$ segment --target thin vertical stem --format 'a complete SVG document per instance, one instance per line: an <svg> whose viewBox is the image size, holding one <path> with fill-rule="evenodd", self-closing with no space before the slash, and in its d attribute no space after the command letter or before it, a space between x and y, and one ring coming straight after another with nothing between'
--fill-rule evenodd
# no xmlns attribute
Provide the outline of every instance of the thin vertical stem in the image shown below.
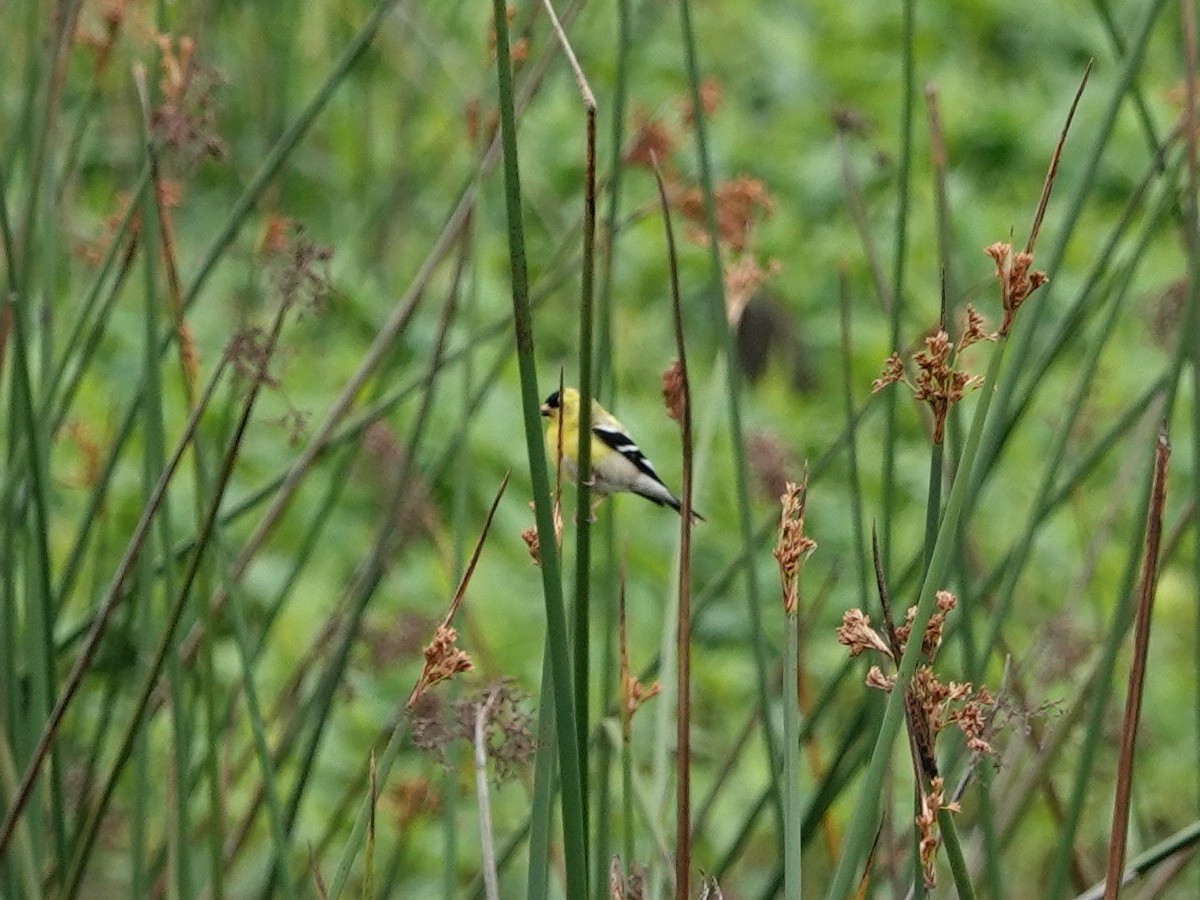
<svg viewBox="0 0 1200 900"><path fill-rule="evenodd" d="M596 125L597 105L593 92L554 10L551 0L543 0L546 10L578 84L585 111L585 185L579 318L579 425L578 458L575 581L573 620L574 681L577 742L580 769L585 781L588 775L590 658L591 506L591 447L594 275L595 271L596 193ZM586 842L588 817L588 793L585 789L582 795Z"/></svg>
<svg viewBox="0 0 1200 900"><path fill-rule="evenodd" d="M770 708L770 691L766 640L762 620L761 594L755 562L757 548L751 512L741 405L741 374L738 365L733 333L727 322L725 287L718 235L714 184L690 4L690 0L680 0L679 6L685 58L694 123L708 244L711 284L705 295L709 298L711 326L719 337L728 372L728 391L729 439L732 458L740 535L743 548L742 567L745 583L745 595L756 668L759 704L764 710ZM770 773L771 797L778 834L782 835L783 812L776 776L781 772L781 759L776 735L768 716L763 716L762 726Z"/></svg>
<svg viewBox="0 0 1200 900"><path fill-rule="evenodd" d="M1144 558L1138 593L1132 661L1117 773L1116 792L1106 874L1105 900L1118 900L1124 866L1132 788L1133 768L1147 662L1152 612L1158 577L1159 550L1161 545L1170 447L1165 421L1160 427L1157 439L1155 460L1146 529Z"/></svg>
<svg viewBox="0 0 1200 900"><path fill-rule="evenodd" d="M500 118L512 288L514 330L521 383L524 430L534 497L546 618L548 651L551 665L553 698L562 784L561 800L568 896L571 900L586 900L588 893L587 862L583 798L585 787L580 766L568 628L563 603L560 564L553 521L546 455L541 432L540 400L537 383L521 203L521 196L507 11L505 0L493 0L493 21L497 38L496 51Z"/></svg>
<svg viewBox="0 0 1200 900"><path fill-rule="evenodd" d="M892 272L890 320L890 347L900 348L905 276L914 118L913 111L915 87L915 0L904 0L901 47L902 79L900 105L900 124L901 138L897 172L898 177L895 222L895 242ZM897 508L897 489L895 472L898 392L890 392L885 399L885 417L882 466L883 492L880 521L884 572L890 572L893 515Z"/></svg>

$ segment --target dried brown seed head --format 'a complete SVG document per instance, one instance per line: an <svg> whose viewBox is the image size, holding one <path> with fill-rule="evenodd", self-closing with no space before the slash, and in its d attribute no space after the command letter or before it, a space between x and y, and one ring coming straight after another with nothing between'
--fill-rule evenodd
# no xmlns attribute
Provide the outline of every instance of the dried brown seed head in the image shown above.
<svg viewBox="0 0 1200 900"><path fill-rule="evenodd" d="M1048 281L1048 276L1043 271L1031 271L1033 256L1030 252L1023 251L1014 253L1012 245L1006 242L997 242L985 248L985 253L992 257L996 265L997 277L1001 284L1002 301L1004 316L999 332L1001 336L1009 333L1020 307L1030 295Z"/></svg>
<svg viewBox="0 0 1200 900"><path fill-rule="evenodd" d="M412 709L414 705L433 685L473 669L473 663L468 654L457 646L458 631L451 626L441 624L437 627L432 641L424 650L425 662L422 672L407 702L408 709Z"/></svg>
<svg viewBox="0 0 1200 900"><path fill-rule="evenodd" d="M801 484L787 483L780 499L782 508L778 543L773 553L779 564L785 612L788 616L796 614L798 604L800 571L805 560L816 549L817 543L804 534L807 491L807 471Z"/></svg>
<svg viewBox="0 0 1200 900"><path fill-rule="evenodd" d="M719 185L715 192L717 242L727 250L742 252L749 246L755 225L759 219L773 212L774 201L762 180L743 175ZM694 227L688 232L690 238L702 244L707 244L706 215L703 191L699 187L680 192L673 203L678 210Z"/></svg>
<svg viewBox="0 0 1200 900"><path fill-rule="evenodd" d="M686 404L682 366L679 360L675 360L662 374L662 391L665 405L669 416L678 423L683 423Z"/></svg>
<svg viewBox="0 0 1200 900"><path fill-rule="evenodd" d="M890 692L894 687L897 679L895 675L885 675L879 666L874 665L869 668L865 683L870 687L881 690L885 692Z"/></svg>
<svg viewBox="0 0 1200 900"><path fill-rule="evenodd" d="M966 310L966 322L963 333L958 344L958 351L961 352L974 344L986 341L995 341L998 336L994 333L989 333L986 328L986 322L983 316L969 304Z"/></svg>
<svg viewBox="0 0 1200 900"><path fill-rule="evenodd" d="M904 380L905 376L903 359L897 354L892 354L885 361L881 376L872 382L872 393L877 392L890 385Z"/></svg>
<svg viewBox="0 0 1200 900"><path fill-rule="evenodd" d="M853 608L844 612L843 623L837 630L838 642L849 648L851 658L855 657L868 650L875 650L892 660L892 652L884 640L870 624L870 617L859 609Z"/></svg>
<svg viewBox="0 0 1200 900"><path fill-rule="evenodd" d="M711 117L720 109L724 98L724 91L722 85L714 78L708 78L701 83L699 88L701 108L706 118ZM695 109L691 97L687 97L682 102L682 119L685 124L690 125L695 122Z"/></svg>
<svg viewBox="0 0 1200 900"><path fill-rule="evenodd" d="M540 548L540 543L537 529L533 525L523 531L521 535L525 543L535 565L541 567Z"/></svg>
<svg viewBox="0 0 1200 900"><path fill-rule="evenodd" d="M655 160L662 166L675 149L679 141L672 129L661 120L652 118L644 112L637 112L635 116L635 128L633 140L623 159L628 165L653 169Z"/></svg>

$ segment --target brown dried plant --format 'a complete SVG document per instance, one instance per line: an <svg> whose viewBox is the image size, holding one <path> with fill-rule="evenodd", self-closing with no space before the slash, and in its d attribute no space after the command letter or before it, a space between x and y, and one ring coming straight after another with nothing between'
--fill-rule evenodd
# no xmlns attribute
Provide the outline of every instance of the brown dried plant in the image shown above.
<svg viewBox="0 0 1200 900"><path fill-rule="evenodd" d="M799 589L799 578L804 562L817 546L816 542L804 534L808 479L807 469L800 484L788 482L780 500L782 508L778 542L773 554L779 563L784 610L788 616L795 615L798 609Z"/></svg>
<svg viewBox="0 0 1200 900"><path fill-rule="evenodd" d="M432 754L445 766L450 766L449 750L457 742L474 746L476 717L480 709L485 709L487 721L484 741L488 758L494 763L497 780L504 781L528 764L536 749L533 720L529 712L530 698L509 679L501 679L468 697L449 704L438 702L430 695L424 695L411 710L414 746Z"/></svg>
<svg viewBox="0 0 1200 900"><path fill-rule="evenodd" d="M1029 296L1049 280L1045 272L1032 270L1033 254L1029 251L1014 252L1013 244L1006 242L998 242L986 247L985 251L996 263L997 277L1000 282L1004 315L999 334L1004 337L1009 333L1019 309Z"/></svg>
<svg viewBox="0 0 1200 900"><path fill-rule="evenodd" d="M637 111L634 115L635 126L633 132L633 138L623 157L625 163L630 166L653 169L655 160L666 161L679 144L679 137L669 124L661 119L653 117L645 111Z"/></svg>
<svg viewBox="0 0 1200 900"><path fill-rule="evenodd" d="M474 550L460 581L445 617L436 629L433 639L424 651L425 662L419 677L406 703L407 708L411 711L432 686L473 668L473 664L468 654L457 646L458 633L452 624L473 575L494 516L509 480L510 473L506 473L490 508Z"/></svg>
<svg viewBox="0 0 1200 900"><path fill-rule="evenodd" d="M701 110L705 117L712 117L724 103L724 89L721 83L715 78L710 77L702 82L699 87ZM682 122L690 127L694 124L696 118L694 105L692 99L688 96L680 101Z"/></svg>
<svg viewBox="0 0 1200 900"><path fill-rule="evenodd" d="M303 225L292 219L274 214L268 218L260 245L260 254L268 264L273 287L285 303L298 306L305 311L318 311L334 290L328 272L328 266L333 257L333 248L315 242L307 234Z"/></svg>
<svg viewBox="0 0 1200 900"><path fill-rule="evenodd" d="M644 900L646 893L646 873L644 867L637 863L631 864L629 875L624 875L620 857L614 855L610 863L608 885L608 900Z"/></svg>
<svg viewBox="0 0 1200 900"><path fill-rule="evenodd" d="M957 606L957 598L950 591L937 591L936 600L937 606L922 636L922 651L925 661L915 672L909 690L918 703L931 734L935 736L951 724L957 725L967 739L969 745L975 753L991 753L991 748L984 738L984 733L994 700L987 688L981 686L977 691L970 683L942 682L932 668L942 641L947 615ZM842 625L837 629L837 641L849 649L852 658L870 650L879 653L895 666L907 645L916 609L915 605L907 610L905 624L894 629L898 645L894 653L889 643L871 624L869 615L854 607L845 612ZM867 684L889 692L895 684L895 675L885 675L879 666L872 666L868 673Z"/></svg>
<svg viewBox="0 0 1200 900"><path fill-rule="evenodd" d="M552 519L555 535L555 546L561 552L564 523L561 505L561 480L555 491L554 501L552 505ZM524 530L521 535L535 565L541 567L540 538L536 524ZM529 504L530 510L535 510L535 504L532 500Z"/></svg>
<svg viewBox="0 0 1200 900"><path fill-rule="evenodd" d="M775 202L762 179L743 174L718 185L714 188L715 225L725 288L727 319L731 327L738 324L746 307L770 278L778 274L783 265L776 259L762 260L755 251L754 239L758 223L774 211ZM652 169L660 167L671 204L688 223L687 238L706 247L709 241L707 211L702 187L681 177L670 163L670 158L680 143L680 131L692 128L696 122L693 100L688 96L678 100L679 121L674 123L663 117L639 111L634 114L633 137L623 159L628 165ZM710 79L701 86L701 107L705 116L712 116L722 105L723 91L719 82Z"/></svg>
<svg viewBox="0 0 1200 900"><path fill-rule="evenodd" d="M937 769L935 746L938 737L947 727L956 726L963 735L971 752L977 756L991 755L992 748L986 736L996 704L994 697L984 685L976 689L971 683L943 682L933 668L941 645L947 616L957 606L957 599L951 592L942 590L936 593L936 608L921 638L921 650L924 661L917 667L906 693L905 708L918 767L918 781L921 787L921 808L916 817L920 846L920 857L926 885L932 887L935 883L934 859L938 842L937 817L940 810L956 812L959 807L944 800L942 779ZM916 606L907 609L904 625L895 627L890 639L872 627L869 616L860 609L848 609L837 632L837 640L849 649L852 658L869 651L877 652L890 663L892 674L886 674L880 665L870 666L865 682L871 688L891 692L897 681L895 670L909 640Z"/></svg>
<svg viewBox="0 0 1200 900"><path fill-rule="evenodd" d="M217 133L214 95L221 82L216 70L198 62L195 40L188 36L159 35L158 40L161 66L159 83L161 103L153 112L151 123L156 133L166 146L181 152L187 157L197 160L206 157L221 159L225 156L225 147Z"/></svg>
<svg viewBox="0 0 1200 900"><path fill-rule="evenodd" d="M760 218L773 213L775 202L763 181L747 175L740 175L717 186L714 192L718 244L727 250L739 253L750 247L755 228ZM701 187L692 187L675 196L673 205L693 227L688 233L689 237L700 244L708 244L704 195Z"/></svg>
<svg viewBox="0 0 1200 900"><path fill-rule="evenodd" d="M984 377L955 368L958 355L974 344L995 339L995 335L990 334L986 331L984 318L972 307L968 306L966 323L958 344L952 343L943 327L925 339L925 349L914 354L912 360L917 372L915 382L909 380L903 359L897 354L889 355L880 377L872 382L872 391L877 392L891 384L901 382L909 387L915 400L928 404L934 419L933 441L939 445L944 439L945 423L950 409L954 403L961 401L967 392L982 385Z"/></svg>
<svg viewBox="0 0 1200 900"><path fill-rule="evenodd" d="M509 49L509 57L513 64L514 73L519 69L520 65L528 60L530 52L529 37L521 34L511 41ZM494 24L489 27L487 48L489 55L494 56L496 49L498 38ZM510 33L515 22L517 13L516 5L507 5L506 10L506 17Z"/></svg>
<svg viewBox="0 0 1200 900"><path fill-rule="evenodd" d="M448 624L442 623L437 626L433 639L424 649L425 664L407 702L408 708L412 708L421 695L440 682L450 679L459 674L473 670L474 665L469 655L457 646L458 633L456 629Z"/></svg>
<svg viewBox="0 0 1200 900"><path fill-rule="evenodd" d="M132 0L102 0L98 3L87 4L78 23L77 43L94 51L93 73L98 76L102 75L106 70L121 36L123 26L132 6Z"/></svg>
<svg viewBox="0 0 1200 900"><path fill-rule="evenodd" d="M928 790L922 787L920 798L920 809L915 818L919 837L919 856L921 864L924 884L929 890L936 886L936 872L935 865L939 836L937 825L939 813L943 810L954 813L960 811L959 804L945 800L943 779L939 776L932 779Z"/></svg>
<svg viewBox="0 0 1200 900"><path fill-rule="evenodd" d="M685 417L686 395L681 364L679 360L675 360L662 374L662 390L664 401L669 417L676 422L682 424Z"/></svg>

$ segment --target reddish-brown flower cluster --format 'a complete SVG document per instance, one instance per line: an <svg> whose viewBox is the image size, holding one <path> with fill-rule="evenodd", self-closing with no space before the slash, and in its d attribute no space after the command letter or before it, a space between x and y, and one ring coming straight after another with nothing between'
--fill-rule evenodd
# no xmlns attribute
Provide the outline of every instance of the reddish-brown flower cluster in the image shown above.
<svg viewBox="0 0 1200 900"><path fill-rule="evenodd" d="M741 175L714 187L715 229L723 266L728 320L732 326L738 323L747 304L766 281L781 269L779 260L761 260L755 252L754 237L758 222L773 212L775 204L765 182L748 175ZM636 112L632 139L623 157L627 164L653 169L656 161L661 170L671 204L688 223L686 234L689 239L706 246L709 241L708 218L704 191L699 185L682 177L670 163L670 158L680 143L680 131L695 126L695 110L691 97L679 99L680 116L677 121L650 115L643 111ZM711 79L701 86L701 107L705 116L712 116L722 105L722 87Z"/></svg>
<svg viewBox="0 0 1200 900"><path fill-rule="evenodd" d="M515 69L528 60L530 50L528 36L518 36L510 40L509 57ZM488 32L488 53L494 55L498 39L495 27L493 23ZM515 21L517 10L514 5L508 5L506 9L506 18L509 32L511 38L513 25Z"/></svg>
<svg viewBox="0 0 1200 900"><path fill-rule="evenodd" d="M266 224L260 246L261 253L271 264L271 274L274 285L284 303L299 306L307 311L318 310L334 290L328 274L328 265L334 256L332 248L315 242L307 234L302 224L284 216L272 215Z"/></svg>
<svg viewBox="0 0 1200 900"><path fill-rule="evenodd" d="M773 553L779 565L785 613L790 616L797 612L799 593L799 577L804 562L818 545L804 533L807 492L807 471L801 484L788 483L780 500L782 508L778 544Z"/></svg>
<svg viewBox="0 0 1200 900"><path fill-rule="evenodd" d="M632 142L624 157L624 161L629 165L652 169L656 160L661 164L674 152L678 142L676 135L663 120L653 118L643 111L636 114L636 125Z"/></svg>
<svg viewBox="0 0 1200 900"><path fill-rule="evenodd" d="M473 695L449 704L439 701L436 695L426 693L418 704L409 704L414 745L432 754L444 765L450 766L449 749L460 741L474 747L477 718L482 709L485 716L484 746L487 757L494 765L497 778L503 781L528 764L536 749L532 716L528 713L529 697L510 680L503 679L484 688Z"/></svg>
<svg viewBox="0 0 1200 900"><path fill-rule="evenodd" d="M1027 251L1015 252L1011 244L1006 242L996 242L984 250L996 262L997 276L1001 284L1004 317L999 331L999 335L1007 335L1011 328L1016 314L1020 307L1031 294L1048 281L1048 277L1043 271L1031 270L1033 254Z"/></svg>
<svg viewBox="0 0 1200 900"><path fill-rule="evenodd" d="M708 78L699 87L701 110L706 117L711 117L718 111L723 103L724 97L723 86L714 78ZM692 125L695 120L695 112L693 103L690 97L682 102L682 118L685 124Z"/></svg>
<svg viewBox="0 0 1200 900"><path fill-rule="evenodd" d="M994 703L992 695L982 686L977 692L970 683L942 683L933 669L933 663L941 645L947 614L957 606L957 599L950 591L937 591L936 600L937 607L922 634L922 653L926 662L917 668L909 689L934 737L950 724L958 725L974 752L988 753L992 750L984 738L990 710ZM889 644L871 624L869 615L853 607L844 613L843 623L837 630L837 640L849 649L852 658L868 651L878 652L894 665L899 662ZM904 624L896 626L897 653L903 653L909 639L916 610L914 605L907 610ZM872 666L868 672L867 685L890 692L895 683L895 675L885 675L879 666Z"/></svg>
<svg viewBox="0 0 1200 900"><path fill-rule="evenodd" d="M774 209L774 201L764 183L759 179L743 175L715 187L714 193L718 242L726 249L739 253L746 250L750 244L755 226L761 216L769 215ZM698 186L679 194L675 204L680 213L695 226L689 234L698 242L707 243L706 218L703 192Z"/></svg>
<svg viewBox="0 0 1200 900"><path fill-rule="evenodd" d="M669 417L678 423L682 424L684 420L686 401L682 368L680 360L676 360L662 373L662 390L664 401Z"/></svg>
<svg viewBox="0 0 1200 900"><path fill-rule="evenodd" d="M443 623L437 627L433 639L424 651L425 664L418 680L407 702L408 709L412 709L421 696L436 684L449 679L458 674L474 670L473 662L467 653L457 646L458 631L453 627Z"/></svg>
<svg viewBox="0 0 1200 900"><path fill-rule="evenodd" d="M921 809L916 818L920 841L920 854L926 885L934 885L934 858L938 840L936 826L938 813L942 810L957 811L957 806L943 797L943 782L937 770L933 744L942 731L953 724L963 733L971 752L982 755L993 752L986 735L997 703L986 687L975 689L971 683L943 682L934 670L933 664L941 644L947 615L958 604L955 596L946 590L936 594L937 607L922 634L921 647L924 662L917 667L906 692L905 708L919 763L922 788ZM894 646L871 626L869 617L860 609L848 609L837 632L838 642L849 648L852 658L866 651L878 652L895 668L911 636L916 607L907 610L904 624L894 628ZM896 686L896 674L887 675L878 664L869 668L865 683L870 687L889 692Z"/></svg>
<svg viewBox="0 0 1200 900"><path fill-rule="evenodd" d="M986 332L983 317L968 306L966 326L957 344L952 343L946 331L940 328L925 339L925 349L915 354L912 359L917 371L915 383L907 378L903 359L897 353L888 357L880 377L872 383L872 391L876 392L895 382L904 382L912 391L915 399L928 405L933 415L934 425L933 441L940 444L944 438L945 421L952 405L962 399L968 391L982 384L984 378L955 368L953 363L956 356L971 345L995 338Z"/></svg>
<svg viewBox="0 0 1200 900"><path fill-rule="evenodd" d="M622 673L621 682L621 694L625 707L627 721L632 719L634 715L641 706L650 699L660 694L663 686L657 680L648 686L644 684L629 671L625 669Z"/></svg>
<svg viewBox="0 0 1200 900"><path fill-rule="evenodd" d="M162 101L152 114L152 124L161 140L168 146L196 158L209 157L220 159L225 156L225 147L217 133L214 95L221 81L215 70L200 63L197 57L195 41L187 35L173 39L169 34L158 37L161 64L160 89Z"/></svg>
<svg viewBox="0 0 1200 900"><path fill-rule="evenodd" d="M540 538L536 526L531 526L522 532L522 537L535 565L541 567ZM561 496L560 491L556 490L552 511L552 517L555 533L555 544L561 550L564 523L561 510ZM534 504L531 500L529 508L534 509Z"/></svg>
<svg viewBox="0 0 1200 900"><path fill-rule="evenodd" d="M919 855L922 867L923 879L927 888L932 888L936 886L935 858L939 840L937 826L938 813L942 810L953 812L960 811L959 804L945 801L943 779L939 776L931 780L929 791L921 790L920 809L916 817L919 839Z"/></svg>

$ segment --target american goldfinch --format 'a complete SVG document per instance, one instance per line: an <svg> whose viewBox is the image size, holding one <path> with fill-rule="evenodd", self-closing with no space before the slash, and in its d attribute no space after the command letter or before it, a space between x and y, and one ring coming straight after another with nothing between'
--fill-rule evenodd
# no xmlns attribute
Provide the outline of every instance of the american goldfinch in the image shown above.
<svg viewBox="0 0 1200 900"><path fill-rule="evenodd" d="M633 492L659 505L669 506L681 513L681 501L665 485L650 462L616 418L609 413L597 402L593 401L591 420L591 487L601 496L619 492ZM546 441L552 460L557 458L560 446L560 428L562 463L572 479L578 476L580 394L573 387L550 395L541 407L541 415L547 418ZM693 510L691 516L703 522L702 517Z"/></svg>

